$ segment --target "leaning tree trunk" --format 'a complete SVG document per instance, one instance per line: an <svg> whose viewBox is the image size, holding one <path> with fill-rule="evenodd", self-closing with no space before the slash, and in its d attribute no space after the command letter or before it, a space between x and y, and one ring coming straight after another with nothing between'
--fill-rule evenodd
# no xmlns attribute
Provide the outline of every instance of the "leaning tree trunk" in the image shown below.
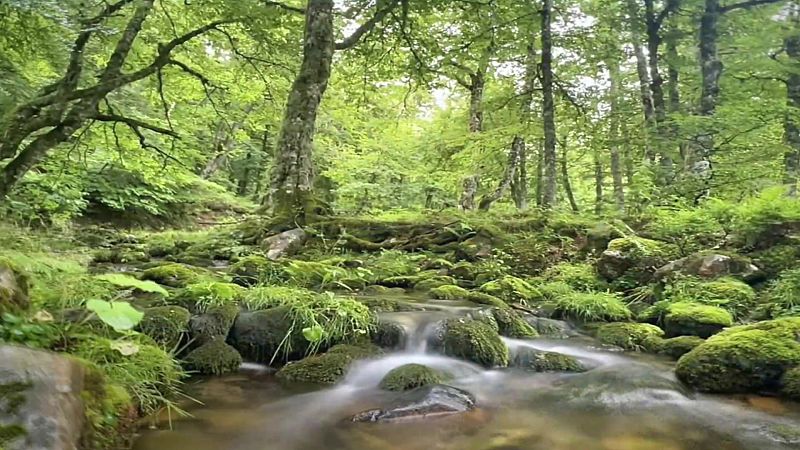
<svg viewBox="0 0 800 450"><path fill-rule="evenodd" d="M479 204L479 209L483 211L488 211L493 203L501 198L511 185L515 177L521 156L524 150L525 144L524 139L519 137L515 137L512 143L505 172L497 188L492 192L482 197Z"/></svg>
<svg viewBox="0 0 800 450"><path fill-rule="evenodd" d="M541 37L542 43L541 68L542 78L543 102L544 160L542 195L542 207L546 209L552 208L556 205L557 197L557 166L556 143L555 108L553 92L552 44L552 33L551 24L552 20L553 0L543 0Z"/></svg>
<svg viewBox="0 0 800 450"><path fill-rule="evenodd" d="M786 38L783 43L790 60L791 68L786 79L788 108L784 124L786 141L788 148L784 157L784 182L787 186L787 196L797 196L797 186L800 173L800 74L797 70L800 65L800 33ZM797 16L792 19L798 21Z"/></svg>
<svg viewBox="0 0 800 450"><path fill-rule="evenodd" d="M623 185L620 152L619 146L621 141L620 130L619 85L620 83L619 62L615 60L611 60L608 64L609 68L610 88L610 112L609 137L610 147L610 162L613 185L614 200L618 210L624 210L624 189Z"/></svg>
<svg viewBox="0 0 800 450"><path fill-rule="evenodd" d="M295 217L302 222L314 209L313 186L314 181L313 146L317 112L330 77L333 56L335 48L333 21L333 0L309 0L306 8L303 59L299 72L292 86L289 96L275 154L275 161L271 175L268 203L274 215Z"/></svg>

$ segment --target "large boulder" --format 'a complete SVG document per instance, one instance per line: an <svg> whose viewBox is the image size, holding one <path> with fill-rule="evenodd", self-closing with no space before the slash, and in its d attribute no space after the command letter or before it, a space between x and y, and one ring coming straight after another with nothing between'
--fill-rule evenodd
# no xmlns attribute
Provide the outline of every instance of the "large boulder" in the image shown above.
<svg viewBox="0 0 800 450"><path fill-rule="evenodd" d="M473 410L475 406L475 399L469 392L446 385L437 384L422 387L402 393L392 404L384 408L375 409L364 411L355 415L350 419L354 422L393 422L417 420L463 413Z"/></svg>
<svg viewBox="0 0 800 450"><path fill-rule="evenodd" d="M676 376L683 382L699 391L721 393L744 393L779 389L782 377L787 370L800 364L800 317L795 317L761 322L729 328L709 339L681 357L676 366Z"/></svg>
<svg viewBox="0 0 800 450"><path fill-rule="evenodd" d="M230 332L228 340L233 347L245 358L252 361L268 363L273 360L283 362L302 358L306 353L310 344L304 337L299 327L292 327L293 317L288 307L278 307L270 309L252 312L243 312L238 315Z"/></svg>
<svg viewBox="0 0 800 450"><path fill-rule="evenodd" d="M664 319L664 328L667 337L688 336L697 336L701 338L707 338L719 332L724 328L733 325L733 316L727 311L719 307L688 302L676 302L668 305Z"/></svg>
<svg viewBox="0 0 800 450"><path fill-rule="evenodd" d="M301 249L307 238L307 234L302 228L296 228L265 238L262 243L262 247L267 251L266 255L268 259L274 261L292 255Z"/></svg>
<svg viewBox="0 0 800 450"><path fill-rule="evenodd" d="M25 275L12 264L4 260L0 259L0 312L22 310L27 309L30 305L28 296L29 284L28 277Z"/></svg>
<svg viewBox="0 0 800 450"><path fill-rule="evenodd" d="M81 395L84 389L85 369L78 361L47 352L12 346L0 346L0 446L5 450L77 450L84 426L84 405Z"/></svg>
<svg viewBox="0 0 800 450"><path fill-rule="evenodd" d="M749 258L733 254L724 254L716 252L700 252L671 262L659 268L653 276L657 279L665 279L676 275L693 276L708 279L715 279L723 277L734 277L748 282L755 281L763 277L763 272L751 262Z"/></svg>
<svg viewBox="0 0 800 450"><path fill-rule="evenodd" d="M605 344L617 346L627 350L639 351L648 349L649 343L652 338L659 338L664 335L664 331L652 324L635 323L613 323L600 326L597 330L597 337L599 341Z"/></svg>
<svg viewBox="0 0 800 450"><path fill-rule="evenodd" d="M443 327L443 338L442 342L444 353L449 356L466 359L486 367L504 367L508 365L509 354L508 349L499 336L497 328L482 320L460 319L449 319Z"/></svg>

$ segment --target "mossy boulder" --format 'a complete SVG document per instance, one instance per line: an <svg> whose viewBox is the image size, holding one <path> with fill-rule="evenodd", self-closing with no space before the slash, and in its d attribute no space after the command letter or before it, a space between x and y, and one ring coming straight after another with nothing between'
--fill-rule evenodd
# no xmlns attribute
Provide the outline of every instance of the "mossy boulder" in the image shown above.
<svg viewBox="0 0 800 450"><path fill-rule="evenodd" d="M537 337L539 332L523 318L521 314L514 310L506 307L507 308L492 308L492 314L497 324L500 335L512 338L519 338L521 339Z"/></svg>
<svg viewBox="0 0 800 450"><path fill-rule="evenodd" d="M187 369L202 374L209 374L218 375L237 371L242 363L242 358L236 349L225 343L224 338L216 338L208 341L202 345L188 353L184 359L184 364Z"/></svg>
<svg viewBox="0 0 800 450"><path fill-rule="evenodd" d="M663 266L679 254L677 248L669 244L639 237L625 237L612 240L598 260L596 265L598 274L609 281L615 281L620 287L631 288L650 281L656 269Z"/></svg>
<svg viewBox="0 0 800 450"><path fill-rule="evenodd" d="M512 357L510 363L511 367L537 372L583 372L587 370L585 366L578 360L574 357L554 352L541 351L528 348L520 348Z"/></svg>
<svg viewBox="0 0 800 450"><path fill-rule="evenodd" d="M733 316L727 311L718 307L688 302L677 302L668 305L664 319L664 328L667 337L686 336L697 336L703 338L707 338L719 332L724 328L733 325Z"/></svg>
<svg viewBox="0 0 800 450"><path fill-rule="evenodd" d="M676 366L676 376L686 384L700 391L722 393L742 393L779 389L781 378L787 370L800 364L800 343L797 339L800 332L800 318L789 318L762 322L730 328L712 337L681 357Z"/></svg>
<svg viewBox="0 0 800 450"><path fill-rule="evenodd" d="M452 285L444 285L434 288L430 290L430 294L433 298L446 300L463 299L467 298L469 294L469 291L459 286L450 284Z"/></svg>
<svg viewBox="0 0 800 450"><path fill-rule="evenodd" d="M380 354L380 350L377 346L367 345L360 346L352 345L336 345L325 353L307 357L299 361L291 362L279 370L276 374L279 380L291 382L303 382L321 384L333 384L341 380L345 375L349 366L354 360L368 358Z"/></svg>
<svg viewBox="0 0 800 450"><path fill-rule="evenodd" d="M367 285L362 289L361 293L364 295L389 295L396 294L400 295L405 294L405 290L401 288L392 288L380 285Z"/></svg>
<svg viewBox="0 0 800 450"><path fill-rule="evenodd" d="M679 275L696 277L708 279L714 279L724 277L732 277L748 281L754 281L764 276L762 271L753 264L749 258L731 253L721 253L713 251L703 251L671 262L659 268L655 273L655 278L662 279Z"/></svg>
<svg viewBox="0 0 800 450"><path fill-rule="evenodd" d="M508 365L509 355L508 349L499 336L498 331L485 321L464 319L449 319L444 325L442 345L445 355L469 360L486 367L504 367Z"/></svg>
<svg viewBox="0 0 800 450"><path fill-rule="evenodd" d="M720 307L728 311L735 317L742 317L751 311L756 299L756 293L751 286L735 278L725 277L710 281L695 278L681 277L668 283L663 290L662 298L674 302L685 301Z"/></svg>
<svg viewBox="0 0 800 450"><path fill-rule="evenodd" d="M193 283L178 291L174 297L175 302L195 312L203 312L213 306L228 304L235 304L244 297L246 290L237 284L230 283L209 281L207 282Z"/></svg>
<svg viewBox="0 0 800 450"><path fill-rule="evenodd" d="M289 307L282 306L265 310L240 313L236 319L230 333L229 338L230 343L244 357L249 360L267 363L273 360L283 362L301 358L306 354L310 344L304 337L299 327L293 327L293 317Z"/></svg>
<svg viewBox="0 0 800 450"><path fill-rule="evenodd" d="M386 297L357 297L356 300L365 305L373 312L390 312L413 311L417 311L423 308L412 303L408 302Z"/></svg>
<svg viewBox="0 0 800 450"><path fill-rule="evenodd" d="M435 288L446 286L452 286L457 282L454 278L449 276L439 275L423 279L414 284L414 290L425 291L429 291Z"/></svg>
<svg viewBox="0 0 800 450"><path fill-rule="evenodd" d="M463 261L458 263L457 263L448 269L448 274L453 277L459 280L474 281L478 273L478 268L473 264L469 262Z"/></svg>
<svg viewBox="0 0 800 450"><path fill-rule="evenodd" d="M481 292L468 291L466 298L466 300L479 304L497 307L502 308L508 308L508 304L501 299L495 296Z"/></svg>
<svg viewBox="0 0 800 450"><path fill-rule="evenodd" d="M177 263L169 263L167 264L159 265L145 270L142 274L142 279L146 280L150 280L163 285L176 288L182 288L196 282L201 278L197 270L185 265Z"/></svg>
<svg viewBox="0 0 800 450"><path fill-rule="evenodd" d="M407 339L407 333L404 327L397 323L380 320L375 327L371 335L371 339L372 343L382 348L395 349L399 349L403 347Z"/></svg>
<svg viewBox="0 0 800 450"><path fill-rule="evenodd" d="M256 255L252 255L241 258L237 261L229 268L228 272L232 278L232 282L238 285L246 287L277 282L285 281L287 277L284 266L278 262L272 261L264 257Z"/></svg>
<svg viewBox="0 0 800 450"><path fill-rule="evenodd" d="M30 307L29 295L30 282L28 276L13 264L10 261L0 258L0 312L11 312L25 310Z"/></svg>
<svg viewBox="0 0 800 450"><path fill-rule="evenodd" d="M232 327L239 312L239 307L233 303L216 305L207 308L204 313L191 317L188 328L190 337L195 345L201 345L215 338L226 339Z"/></svg>
<svg viewBox="0 0 800 450"><path fill-rule="evenodd" d="M596 335L599 341L603 343L620 347L627 350L639 351L647 349L648 339L655 337L663 337L664 331L655 325L639 323L612 323L599 326Z"/></svg>
<svg viewBox="0 0 800 450"><path fill-rule="evenodd" d="M646 341L645 346L649 351L663 355L668 356L676 361L682 356L705 342L705 340L696 336L679 336L667 339L657 338L650 338Z"/></svg>
<svg viewBox="0 0 800 450"><path fill-rule="evenodd" d="M781 379L781 394L794 400L800 400L800 365L785 372Z"/></svg>
<svg viewBox="0 0 800 450"><path fill-rule="evenodd" d="M191 315L187 309L179 306L161 306L149 308L144 310L144 315L138 326L139 331L151 337L159 345L168 350L177 347L187 330Z"/></svg>
<svg viewBox="0 0 800 450"><path fill-rule="evenodd" d="M444 382L447 377L442 373L426 366L418 364L408 364L396 368L390 371L381 381L379 385L381 389L392 391L405 391L428 385L438 384Z"/></svg>
<svg viewBox="0 0 800 450"><path fill-rule="evenodd" d="M500 279L488 282L480 286L480 291L486 294L495 296L508 303L517 303L528 304L539 300L543 297L540 292L530 284L524 280L513 276L505 276Z"/></svg>

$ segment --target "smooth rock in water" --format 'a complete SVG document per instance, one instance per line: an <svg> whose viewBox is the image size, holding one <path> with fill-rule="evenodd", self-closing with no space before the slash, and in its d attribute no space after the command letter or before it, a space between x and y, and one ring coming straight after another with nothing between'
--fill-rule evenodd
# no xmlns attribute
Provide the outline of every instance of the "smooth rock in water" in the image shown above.
<svg viewBox="0 0 800 450"><path fill-rule="evenodd" d="M564 339L580 335L570 324L564 321L529 315L525 315L524 317L529 324L534 327L540 335L544 337Z"/></svg>
<svg viewBox="0 0 800 450"><path fill-rule="evenodd" d="M763 276L763 272L747 258L735 255L728 255L713 253L697 253L671 262L659 268L654 275L656 279L663 279L677 273L709 279L714 279L727 276L738 278L747 281L755 281Z"/></svg>
<svg viewBox="0 0 800 450"><path fill-rule="evenodd" d="M6 450L76 450L84 427L84 413L81 393L84 388L84 367L76 360L66 358L53 353L12 346L0 346L0 432L3 438L2 447Z"/></svg>
<svg viewBox="0 0 800 450"><path fill-rule="evenodd" d="M267 250L267 258L274 261L292 254L296 252L300 249L307 239L307 234L302 228L296 228L265 238L262 243L262 247Z"/></svg>
<svg viewBox="0 0 800 450"><path fill-rule="evenodd" d="M362 412L355 415L350 419L354 422L393 422L417 420L463 413L473 410L475 406L475 399L469 392L446 385L437 384L423 387L405 392L398 396L394 404L384 409L375 409Z"/></svg>

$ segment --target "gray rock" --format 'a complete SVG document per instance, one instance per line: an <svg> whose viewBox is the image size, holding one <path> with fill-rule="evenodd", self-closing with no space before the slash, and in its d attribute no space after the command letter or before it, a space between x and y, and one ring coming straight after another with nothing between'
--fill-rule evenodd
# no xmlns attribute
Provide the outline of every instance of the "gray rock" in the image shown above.
<svg viewBox="0 0 800 450"><path fill-rule="evenodd" d="M659 268L654 275L656 279L663 279L677 273L709 279L729 276L741 279L745 281L755 281L763 277L763 272L747 258L736 255L728 255L706 252L701 252L671 262Z"/></svg>
<svg viewBox="0 0 800 450"><path fill-rule="evenodd" d="M419 388L400 394L391 405L385 408L364 411L355 415L350 419L354 422L394 422L420 420L468 412L475 408L475 399L469 392L449 386L437 384Z"/></svg>
<svg viewBox="0 0 800 450"><path fill-rule="evenodd" d="M28 291L29 287L27 278L10 265L0 261L0 310L11 309L9 310L27 309L29 305Z"/></svg>
<svg viewBox="0 0 800 450"><path fill-rule="evenodd" d="M617 250L604 250L597 262L597 270L600 275L609 280L614 280L622 277L625 273L633 264L633 262L621 252Z"/></svg>
<svg viewBox="0 0 800 450"><path fill-rule="evenodd" d="M84 424L84 411L81 396L84 386L84 367L76 360L66 358L53 353L12 346L0 346L0 420L0 427L18 427L21 432L19 436L4 444L5 450L77 450Z"/></svg>
<svg viewBox="0 0 800 450"><path fill-rule="evenodd" d="M529 315L525 315L524 317L529 324L534 327L541 336L546 337L564 339L580 334L568 323L564 321Z"/></svg>
<svg viewBox="0 0 800 450"><path fill-rule="evenodd" d="M265 238L262 243L262 247L267 250L267 258L274 261L286 256L290 256L299 250L303 245L307 239L307 234L302 228L296 228Z"/></svg>

